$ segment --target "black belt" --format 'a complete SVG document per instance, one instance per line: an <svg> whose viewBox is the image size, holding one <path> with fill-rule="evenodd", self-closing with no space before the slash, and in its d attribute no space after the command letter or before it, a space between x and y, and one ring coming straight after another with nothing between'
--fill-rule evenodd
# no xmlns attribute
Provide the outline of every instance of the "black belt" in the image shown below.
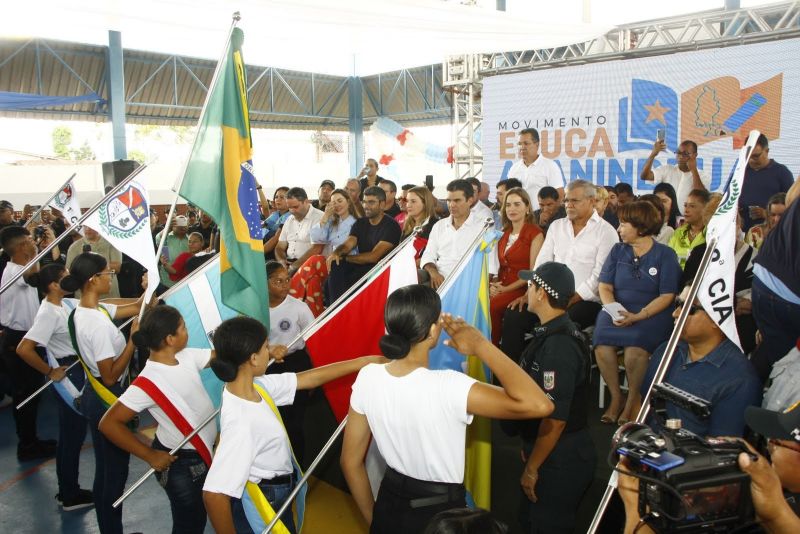
<svg viewBox="0 0 800 534"><path fill-rule="evenodd" d="M448 483L419 480L400 473L389 467L387 467L384 480L394 487L416 495L429 495L409 500L409 506L412 508L419 508L438 505L461 500L465 498L465 489L462 483Z"/></svg>
<svg viewBox="0 0 800 534"><path fill-rule="evenodd" d="M289 484L293 483L293 479L294 475L290 473L291 474L286 474L277 476L270 479L262 479L258 485L282 485Z"/></svg>
<svg viewBox="0 0 800 534"><path fill-rule="evenodd" d="M181 448L173 455L179 458L188 459L202 458L198 452L195 449ZM163 451L168 452L171 450L160 442L156 436L151 444L152 448Z"/></svg>

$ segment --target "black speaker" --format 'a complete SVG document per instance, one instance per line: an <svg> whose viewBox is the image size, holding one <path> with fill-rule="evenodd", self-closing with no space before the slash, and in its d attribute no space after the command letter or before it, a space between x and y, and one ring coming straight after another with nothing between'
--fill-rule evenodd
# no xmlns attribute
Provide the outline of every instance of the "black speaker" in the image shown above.
<svg viewBox="0 0 800 534"><path fill-rule="evenodd" d="M139 165L139 163L133 160L115 160L117 161L105 162L102 163L102 167L104 186L106 192L117 185L134 171Z"/></svg>

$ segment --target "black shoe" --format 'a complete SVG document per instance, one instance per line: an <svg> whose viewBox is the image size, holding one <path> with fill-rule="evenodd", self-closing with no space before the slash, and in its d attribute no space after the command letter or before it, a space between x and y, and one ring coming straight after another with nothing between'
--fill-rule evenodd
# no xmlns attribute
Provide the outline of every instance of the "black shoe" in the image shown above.
<svg viewBox="0 0 800 534"><path fill-rule="evenodd" d="M38 441L26 446L18 446L17 453L18 461L23 462L41 459L46 459L54 457L56 454L56 445L49 445L40 441Z"/></svg>
<svg viewBox="0 0 800 534"><path fill-rule="evenodd" d="M53 439L47 439L43 440L38 440L39 443L43 444L48 446L57 447L57 440Z"/></svg>
<svg viewBox="0 0 800 534"><path fill-rule="evenodd" d="M62 500L62 507L64 511L73 511L95 506L94 505L92 491L81 489L80 488L74 498Z"/></svg>

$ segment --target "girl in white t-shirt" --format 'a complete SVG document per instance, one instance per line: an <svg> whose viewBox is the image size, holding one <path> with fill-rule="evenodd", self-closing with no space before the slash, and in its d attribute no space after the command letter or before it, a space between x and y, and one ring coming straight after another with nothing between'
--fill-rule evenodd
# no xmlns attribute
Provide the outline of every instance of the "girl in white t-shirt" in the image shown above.
<svg viewBox="0 0 800 534"><path fill-rule="evenodd" d="M107 440L98 427L100 420L108 408L122 392L127 378L128 366L135 349L133 342L125 339L112 320L134 315L139 309L135 306L125 306L129 313L121 313L123 307L118 307L113 315L105 308L100 306L100 295L110 292L112 277L116 275L115 271L109 270L105 258L95 253L87 252L77 256L69 267L71 272L60 281L61 288L70 293L80 289L82 293L79 304L70 315L68 325L73 344L85 369L88 382L80 398L81 411L88 418L92 435L95 460L95 475L92 489L99 528L102 534L122 534L122 506L113 509L112 503L123 493L128 474L129 454ZM138 321L134 320L131 329L132 334L138 329Z"/></svg>
<svg viewBox="0 0 800 534"><path fill-rule="evenodd" d="M422 532L432 517L440 511L465 506L464 471L466 425L470 424L474 415L507 419L528 419L545 417L553 411L553 404L527 373L463 320L446 315L440 319L441 303L438 294L428 286L414 285L398 289L389 296L385 311L386 335L379 341L384 355L393 361L384 365L370 365L361 370L353 386L341 459L342 468L353 496L374 534ZM463 354L475 355L490 368L502 385L498 387L476 381L465 374L450 370L428 370L429 351L436 346L442 328L452 337L445 343ZM388 466L376 500L374 502L363 460L372 436Z"/></svg>
<svg viewBox="0 0 800 534"><path fill-rule="evenodd" d="M206 518L202 497L202 489L211 459L211 451L217 435L217 426L214 420L204 426L195 437L173 456L168 453L214 412L213 404L201 381L200 371L206 367L211 357L211 350L186 348L189 337L184 320L177 309L165 305L148 310L143 317L139 329L132 337L137 346L151 349L148 361L140 374L105 414L100 423L100 431L112 442L122 449L142 459L158 472L156 476L169 498L173 522L173 532L188 534L205 532ZM143 444L126 425L137 415L147 409L159 424L151 447Z"/></svg>
<svg viewBox="0 0 800 534"><path fill-rule="evenodd" d="M213 340L216 356L211 362L212 369L219 378L227 383L223 392L221 414L221 436L204 487L204 499L209 518L217 534L229 534L254 531L260 534L258 517L248 512L249 508L241 501L248 482L255 484L274 510L278 510L298 481L294 471L291 448L285 430L266 400L266 394L276 406L291 404L297 390L311 389L345 375L356 372L369 363L383 361L378 357L363 357L302 372L264 375L270 357L267 330L260 322L248 317L237 317L225 321L215 330ZM290 532L296 532L291 512L280 518Z"/></svg>
<svg viewBox="0 0 800 534"><path fill-rule="evenodd" d="M278 261L267 261L266 267L269 297L270 315L269 348L271 357L277 361L267 369L267 374L278 374L286 372L298 373L312 368L310 358L305 348L305 343L302 338L297 339L298 335L314 321L314 316L306 303L290 295L290 277L287 269ZM298 391L291 405L281 406L279 409L297 460L302 464L305 450L305 439L303 425L309 395L308 391Z"/></svg>

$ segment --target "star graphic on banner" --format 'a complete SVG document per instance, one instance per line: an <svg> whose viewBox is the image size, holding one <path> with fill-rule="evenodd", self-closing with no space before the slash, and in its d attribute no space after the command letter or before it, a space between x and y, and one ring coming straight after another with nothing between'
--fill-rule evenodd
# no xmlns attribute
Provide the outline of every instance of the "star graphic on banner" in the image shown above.
<svg viewBox="0 0 800 534"><path fill-rule="evenodd" d="M653 105L644 105L644 107L649 113L644 123L648 123L654 120L660 121L662 124L666 125L666 121L664 117L667 112L671 109L664 107L660 104L660 100L657 99Z"/></svg>

